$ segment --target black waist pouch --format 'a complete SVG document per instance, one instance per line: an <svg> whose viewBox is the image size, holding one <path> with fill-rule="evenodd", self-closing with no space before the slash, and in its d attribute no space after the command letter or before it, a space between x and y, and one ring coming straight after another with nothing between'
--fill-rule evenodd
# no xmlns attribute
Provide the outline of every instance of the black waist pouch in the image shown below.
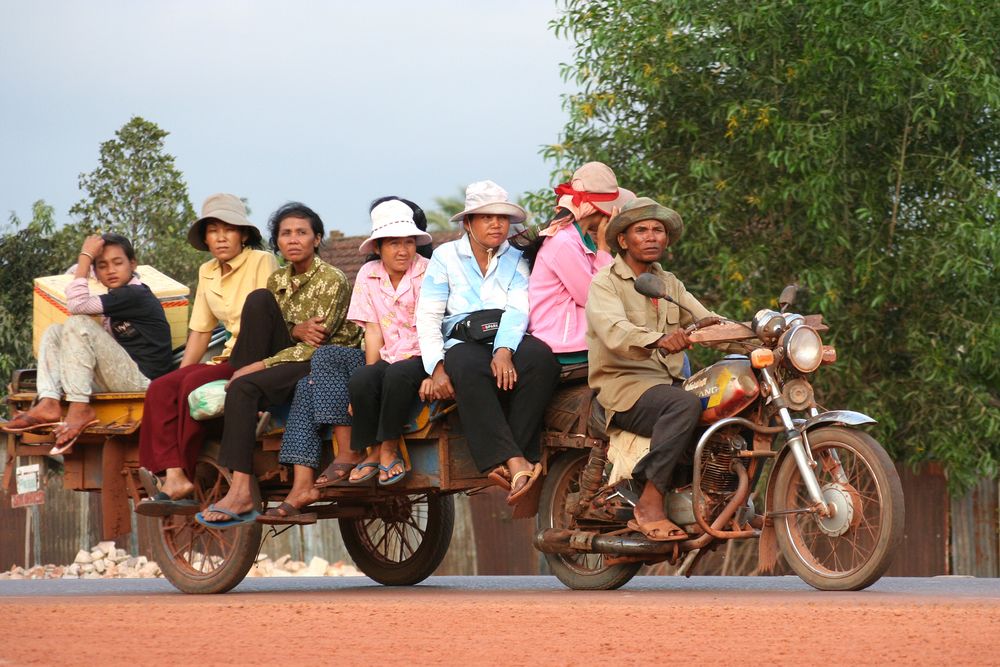
<svg viewBox="0 0 1000 667"><path fill-rule="evenodd" d="M453 327L449 337L465 342L492 343L498 331L500 320L504 312L504 309L485 309L468 314Z"/></svg>

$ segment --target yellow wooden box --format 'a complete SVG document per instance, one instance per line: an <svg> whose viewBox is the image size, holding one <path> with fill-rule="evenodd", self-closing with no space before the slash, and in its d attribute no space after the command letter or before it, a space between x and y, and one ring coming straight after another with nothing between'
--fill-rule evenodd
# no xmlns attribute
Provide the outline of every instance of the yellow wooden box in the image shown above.
<svg viewBox="0 0 1000 667"><path fill-rule="evenodd" d="M170 329L173 349L183 345L187 336L189 293L188 287L176 281L147 265L141 265L135 270L142 282L148 285L163 306ZM69 316L66 306L65 289L74 277L70 274L63 274L38 278L34 279L33 310L33 351L37 357L42 334L48 326L64 322ZM89 282L91 294L105 294L108 290L92 277Z"/></svg>

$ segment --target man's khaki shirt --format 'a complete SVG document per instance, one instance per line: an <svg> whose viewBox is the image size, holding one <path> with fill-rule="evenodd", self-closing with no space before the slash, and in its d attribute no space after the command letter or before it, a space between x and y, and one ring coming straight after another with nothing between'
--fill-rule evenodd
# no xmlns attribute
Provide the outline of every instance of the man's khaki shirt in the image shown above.
<svg viewBox="0 0 1000 667"><path fill-rule="evenodd" d="M669 334L692 323L697 319L714 315L686 290L682 282L655 263L650 271L665 281L666 294L691 311L694 317L674 304L661 299L650 299L634 290L636 275L619 254L613 263L599 270L591 284L586 305L589 376L589 385L596 390L598 400L607 412L607 425L615 413L629 410L646 390L654 386L682 379L683 352L663 356L655 349L649 349L665 334Z"/></svg>

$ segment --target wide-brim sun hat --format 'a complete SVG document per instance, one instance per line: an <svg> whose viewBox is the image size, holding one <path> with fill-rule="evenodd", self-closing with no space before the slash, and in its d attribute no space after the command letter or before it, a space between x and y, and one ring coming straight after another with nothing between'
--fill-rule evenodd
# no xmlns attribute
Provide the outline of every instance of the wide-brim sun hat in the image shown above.
<svg viewBox="0 0 1000 667"><path fill-rule="evenodd" d="M618 242L617 236L626 230L631 225L644 220L656 220L663 223L668 235L668 246L674 245L682 236L684 227L682 217L675 211L660 204L648 197L639 197L625 204L617 216L610 220L605 233L606 240L612 254L619 254L623 251Z"/></svg>
<svg viewBox="0 0 1000 667"><path fill-rule="evenodd" d="M415 223L413 210L400 200L389 200L382 203L373 208L370 214L372 225L371 235L359 246L359 252L363 254L373 253L378 239L389 238L414 237L417 245L423 245L431 242L432 238L428 233L419 229Z"/></svg>
<svg viewBox="0 0 1000 667"><path fill-rule="evenodd" d="M508 215L511 223L520 223L525 221L527 217L526 211L517 204L510 202L508 192L493 181L486 180L471 183L466 189L465 209L450 218L450 222L461 222L466 215L482 214Z"/></svg>
<svg viewBox="0 0 1000 667"><path fill-rule="evenodd" d="M611 168L602 162L587 162L576 170L568 182L559 185L554 189L559 201L568 196L572 198L572 203L578 207L584 202L588 202L593 206L606 215L611 215L615 208L620 209L636 196L630 191L619 187L616 176Z"/></svg>
<svg viewBox="0 0 1000 667"><path fill-rule="evenodd" d="M224 193L217 193L207 197L203 204L201 216L190 226L187 236L188 244L199 250L206 251L210 250L205 242L204 228L208 221L215 220L238 227L246 228L248 234L247 245L256 246L260 244L262 237L260 230L248 219L244 203L235 195Z"/></svg>

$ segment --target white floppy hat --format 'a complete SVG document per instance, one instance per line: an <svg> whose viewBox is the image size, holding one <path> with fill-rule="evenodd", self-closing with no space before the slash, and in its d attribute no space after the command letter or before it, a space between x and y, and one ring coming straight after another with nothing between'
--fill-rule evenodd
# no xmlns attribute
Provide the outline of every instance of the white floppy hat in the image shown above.
<svg viewBox="0 0 1000 667"><path fill-rule="evenodd" d="M359 250L363 255L374 251L377 239L407 237L415 237L417 245L423 245L431 242L431 236L417 227L413 217L413 210L400 200L390 200L381 203L371 210L370 215L372 223L372 229L370 237L362 243Z"/></svg>
<svg viewBox="0 0 1000 667"><path fill-rule="evenodd" d="M509 196L506 190L491 180L485 180L472 183L466 188L465 210L451 217L450 222L458 222L463 220L466 215L479 214L494 214L510 216L510 223L519 223L525 221L527 214L523 208L509 201Z"/></svg>

